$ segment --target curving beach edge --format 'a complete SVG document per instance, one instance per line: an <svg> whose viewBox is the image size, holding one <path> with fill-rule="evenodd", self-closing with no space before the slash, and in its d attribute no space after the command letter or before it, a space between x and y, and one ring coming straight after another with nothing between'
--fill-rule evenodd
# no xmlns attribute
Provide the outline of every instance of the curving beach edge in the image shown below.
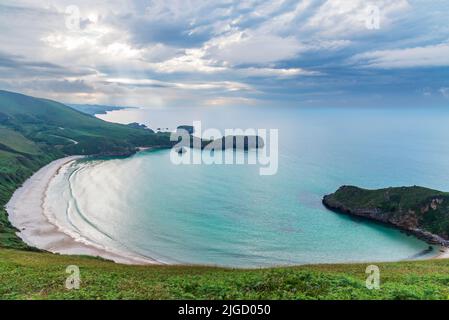
<svg viewBox="0 0 449 320"><path fill-rule="evenodd" d="M18 229L17 235L26 243L31 246L52 253L68 255L84 255L98 257L116 262L121 264L140 265L163 264L165 263L150 258L127 252L107 248L82 238L75 238L64 232L64 230L50 220L45 212L44 207L46 192L51 181L59 172L61 168L84 157L82 156L68 156L54 161L43 167L28 179L25 182L22 186L15 191L12 197L5 207L8 213L8 217L12 225ZM441 247L441 251L429 259L442 258L449 258L449 251L447 247Z"/></svg>
<svg viewBox="0 0 449 320"><path fill-rule="evenodd" d="M15 191L12 197L5 207L7 211L9 219L12 225L19 230L17 234L24 242L33 247L53 253L68 255L85 255L99 257L119 263L124 264L142 265L149 264L162 264L161 262L145 257L138 256L121 252L116 252L79 239L75 239L66 234L57 226L51 223L45 214L43 206L46 191L50 182L58 173L60 168L84 157L82 156L71 156L53 161L39 170L28 179L25 182L20 188Z"/></svg>

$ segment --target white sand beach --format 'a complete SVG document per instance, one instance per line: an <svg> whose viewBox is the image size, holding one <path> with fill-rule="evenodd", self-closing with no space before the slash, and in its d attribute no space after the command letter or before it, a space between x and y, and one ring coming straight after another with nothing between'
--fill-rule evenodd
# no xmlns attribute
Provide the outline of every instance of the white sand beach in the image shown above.
<svg viewBox="0 0 449 320"><path fill-rule="evenodd" d="M45 197L45 193L51 179L57 174L59 169L63 166L82 157L83 156L71 156L54 161L42 168L26 181L21 188L17 189L6 206L9 218L13 226L20 230L17 234L25 242L29 245L49 252L70 255L85 255L101 257L118 263L129 264L158 264L159 262L151 259L130 254L129 255L106 250L75 239L64 233L55 225L48 220L43 209L43 202Z"/></svg>
<svg viewBox="0 0 449 320"><path fill-rule="evenodd" d="M162 262L130 252L117 251L97 245L86 239L76 239L67 234L55 224L51 223L43 208L45 199L46 192L51 181L58 173L63 166L68 165L72 162L82 158L82 156L72 156L56 160L42 168L26 181L23 186L16 190L6 207L12 225L19 230L18 235L25 242L31 246L50 252L55 253L71 255L85 255L101 257L118 263L139 265L146 264L162 264ZM449 258L449 248L441 248L441 251L437 253L433 258Z"/></svg>

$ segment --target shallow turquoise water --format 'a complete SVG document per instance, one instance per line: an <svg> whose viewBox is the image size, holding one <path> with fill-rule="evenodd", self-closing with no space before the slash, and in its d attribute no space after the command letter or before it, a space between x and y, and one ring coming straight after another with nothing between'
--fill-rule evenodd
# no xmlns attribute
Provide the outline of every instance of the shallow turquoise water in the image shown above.
<svg viewBox="0 0 449 320"><path fill-rule="evenodd" d="M279 169L277 175L260 177L257 165L172 165L168 151L147 151L126 159L113 159L105 161L84 161L76 164L48 190L55 193L52 201L60 202L60 214L65 215L71 228L77 228L83 236L108 247L115 247L168 262L183 263L196 263L245 267L332 262L399 260L417 257L428 247L426 243L387 227L330 212L321 205L321 197L344 184L352 184L368 188L416 184L444 190L449 190L449 114L447 110L430 108L425 110L400 108L372 110L324 108L318 109L292 109L245 107L232 110L195 108L178 111L154 110L145 111L129 110L114 112L102 117L115 122L145 122L155 127L173 127L180 124L189 124L193 120L203 120L203 127L230 128L279 128Z"/></svg>

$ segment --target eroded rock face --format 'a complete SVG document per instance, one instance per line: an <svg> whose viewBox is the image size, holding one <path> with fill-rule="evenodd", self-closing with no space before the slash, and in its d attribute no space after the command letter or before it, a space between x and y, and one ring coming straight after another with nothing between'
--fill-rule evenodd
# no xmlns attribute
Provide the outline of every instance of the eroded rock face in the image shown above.
<svg viewBox="0 0 449 320"><path fill-rule="evenodd" d="M334 211L381 222L408 232L430 243L449 246L449 194L439 191L415 186L411 187L390 188L375 190L368 190L359 188L352 186L342 186L334 194L326 195L323 199L323 204L328 208Z"/></svg>

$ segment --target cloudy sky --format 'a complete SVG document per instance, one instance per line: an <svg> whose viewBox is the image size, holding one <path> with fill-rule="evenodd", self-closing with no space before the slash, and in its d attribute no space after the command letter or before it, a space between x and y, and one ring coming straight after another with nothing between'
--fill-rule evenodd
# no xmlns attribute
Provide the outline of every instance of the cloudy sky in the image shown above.
<svg viewBox="0 0 449 320"><path fill-rule="evenodd" d="M371 1L353 0L279 0L267 1L249 0L237 1L157 0L111 1L41 0L0 0L0 88L72 103L90 103L160 107L237 105L327 105L382 106L399 105L412 106L449 105L449 0L375 0Z"/></svg>

